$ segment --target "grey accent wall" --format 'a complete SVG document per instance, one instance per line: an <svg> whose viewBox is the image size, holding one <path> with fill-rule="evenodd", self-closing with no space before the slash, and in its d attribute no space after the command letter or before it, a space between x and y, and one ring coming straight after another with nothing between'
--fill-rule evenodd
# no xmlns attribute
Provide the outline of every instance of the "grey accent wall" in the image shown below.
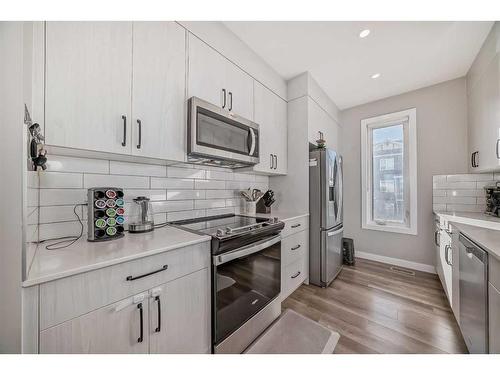
<svg viewBox="0 0 500 375"><path fill-rule="evenodd" d="M432 211L433 175L466 173L468 165L467 140L467 106L465 77L446 82L341 111L341 119L343 134L344 178L344 215L345 236L354 239L355 249L364 252L434 266L433 228ZM399 111L413 107L417 108L418 220L418 236L361 229L361 171L360 120L367 118Z"/></svg>

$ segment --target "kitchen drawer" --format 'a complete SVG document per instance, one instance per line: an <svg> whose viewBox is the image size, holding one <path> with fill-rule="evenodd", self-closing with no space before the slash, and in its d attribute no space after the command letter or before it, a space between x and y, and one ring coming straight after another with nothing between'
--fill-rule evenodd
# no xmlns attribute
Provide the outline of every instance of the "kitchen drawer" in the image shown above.
<svg viewBox="0 0 500 375"><path fill-rule="evenodd" d="M304 259L304 257L308 255L308 231L302 231L286 237L282 240L282 261L284 265L288 265L295 262L299 259Z"/></svg>
<svg viewBox="0 0 500 375"><path fill-rule="evenodd" d="M43 330L101 307L198 270L208 267L210 263L210 241L178 249L120 264L45 283L40 286L40 330ZM135 277L147 274L161 269L165 265L169 266L166 270L133 280L126 280L130 276Z"/></svg>
<svg viewBox="0 0 500 375"><path fill-rule="evenodd" d="M306 215L304 216L288 220L284 220L285 226L281 233L282 238L284 238L292 234L308 229L309 225L309 217L310 216Z"/></svg>
<svg viewBox="0 0 500 375"><path fill-rule="evenodd" d="M489 282L498 290L500 290L500 261L492 255L490 254L488 258L489 265L488 268L489 278Z"/></svg>
<svg viewBox="0 0 500 375"><path fill-rule="evenodd" d="M302 258L289 265L285 266L283 271L282 278L282 282L281 295L283 300L287 297L301 285L305 281L306 277L305 267L306 263L304 258L303 260Z"/></svg>

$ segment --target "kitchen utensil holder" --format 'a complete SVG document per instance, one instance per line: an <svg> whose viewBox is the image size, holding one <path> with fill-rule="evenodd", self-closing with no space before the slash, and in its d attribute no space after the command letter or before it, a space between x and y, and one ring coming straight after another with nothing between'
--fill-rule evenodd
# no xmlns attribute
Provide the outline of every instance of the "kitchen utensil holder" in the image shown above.
<svg viewBox="0 0 500 375"><path fill-rule="evenodd" d="M256 210L257 202L253 201L249 201L245 202L245 213L251 215L256 213Z"/></svg>

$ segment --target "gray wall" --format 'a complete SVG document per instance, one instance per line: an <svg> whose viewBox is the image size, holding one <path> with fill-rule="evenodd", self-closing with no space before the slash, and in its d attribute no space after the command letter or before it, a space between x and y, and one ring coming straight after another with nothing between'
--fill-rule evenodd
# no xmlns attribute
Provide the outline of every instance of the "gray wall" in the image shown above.
<svg viewBox="0 0 500 375"><path fill-rule="evenodd" d="M454 80L359 106L342 111L341 116L343 135L345 217L344 219L345 231L344 235L354 239L355 250L434 266L432 199L432 176L438 174L447 174L466 173L468 165L467 140L467 107L465 78L459 78ZM407 109L413 107L417 108L418 199L418 235L416 236L361 229L361 174L360 121L366 118Z"/></svg>
<svg viewBox="0 0 500 375"><path fill-rule="evenodd" d="M2 159L0 163L0 194L3 198L0 214L0 353L17 353L21 351L21 295L23 231L23 164L23 71L23 22L0 22L0 49L2 57L0 59L0 128L2 139L8 139L8 142L2 142Z"/></svg>

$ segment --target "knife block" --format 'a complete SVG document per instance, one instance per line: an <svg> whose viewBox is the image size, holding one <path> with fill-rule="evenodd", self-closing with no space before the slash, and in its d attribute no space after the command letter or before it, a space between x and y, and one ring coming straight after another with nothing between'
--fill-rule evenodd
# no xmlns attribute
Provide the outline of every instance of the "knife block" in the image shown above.
<svg viewBox="0 0 500 375"><path fill-rule="evenodd" d="M267 207L262 199L259 199L256 203L256 213L267 214L271 214L271 207Z"/></svg>

